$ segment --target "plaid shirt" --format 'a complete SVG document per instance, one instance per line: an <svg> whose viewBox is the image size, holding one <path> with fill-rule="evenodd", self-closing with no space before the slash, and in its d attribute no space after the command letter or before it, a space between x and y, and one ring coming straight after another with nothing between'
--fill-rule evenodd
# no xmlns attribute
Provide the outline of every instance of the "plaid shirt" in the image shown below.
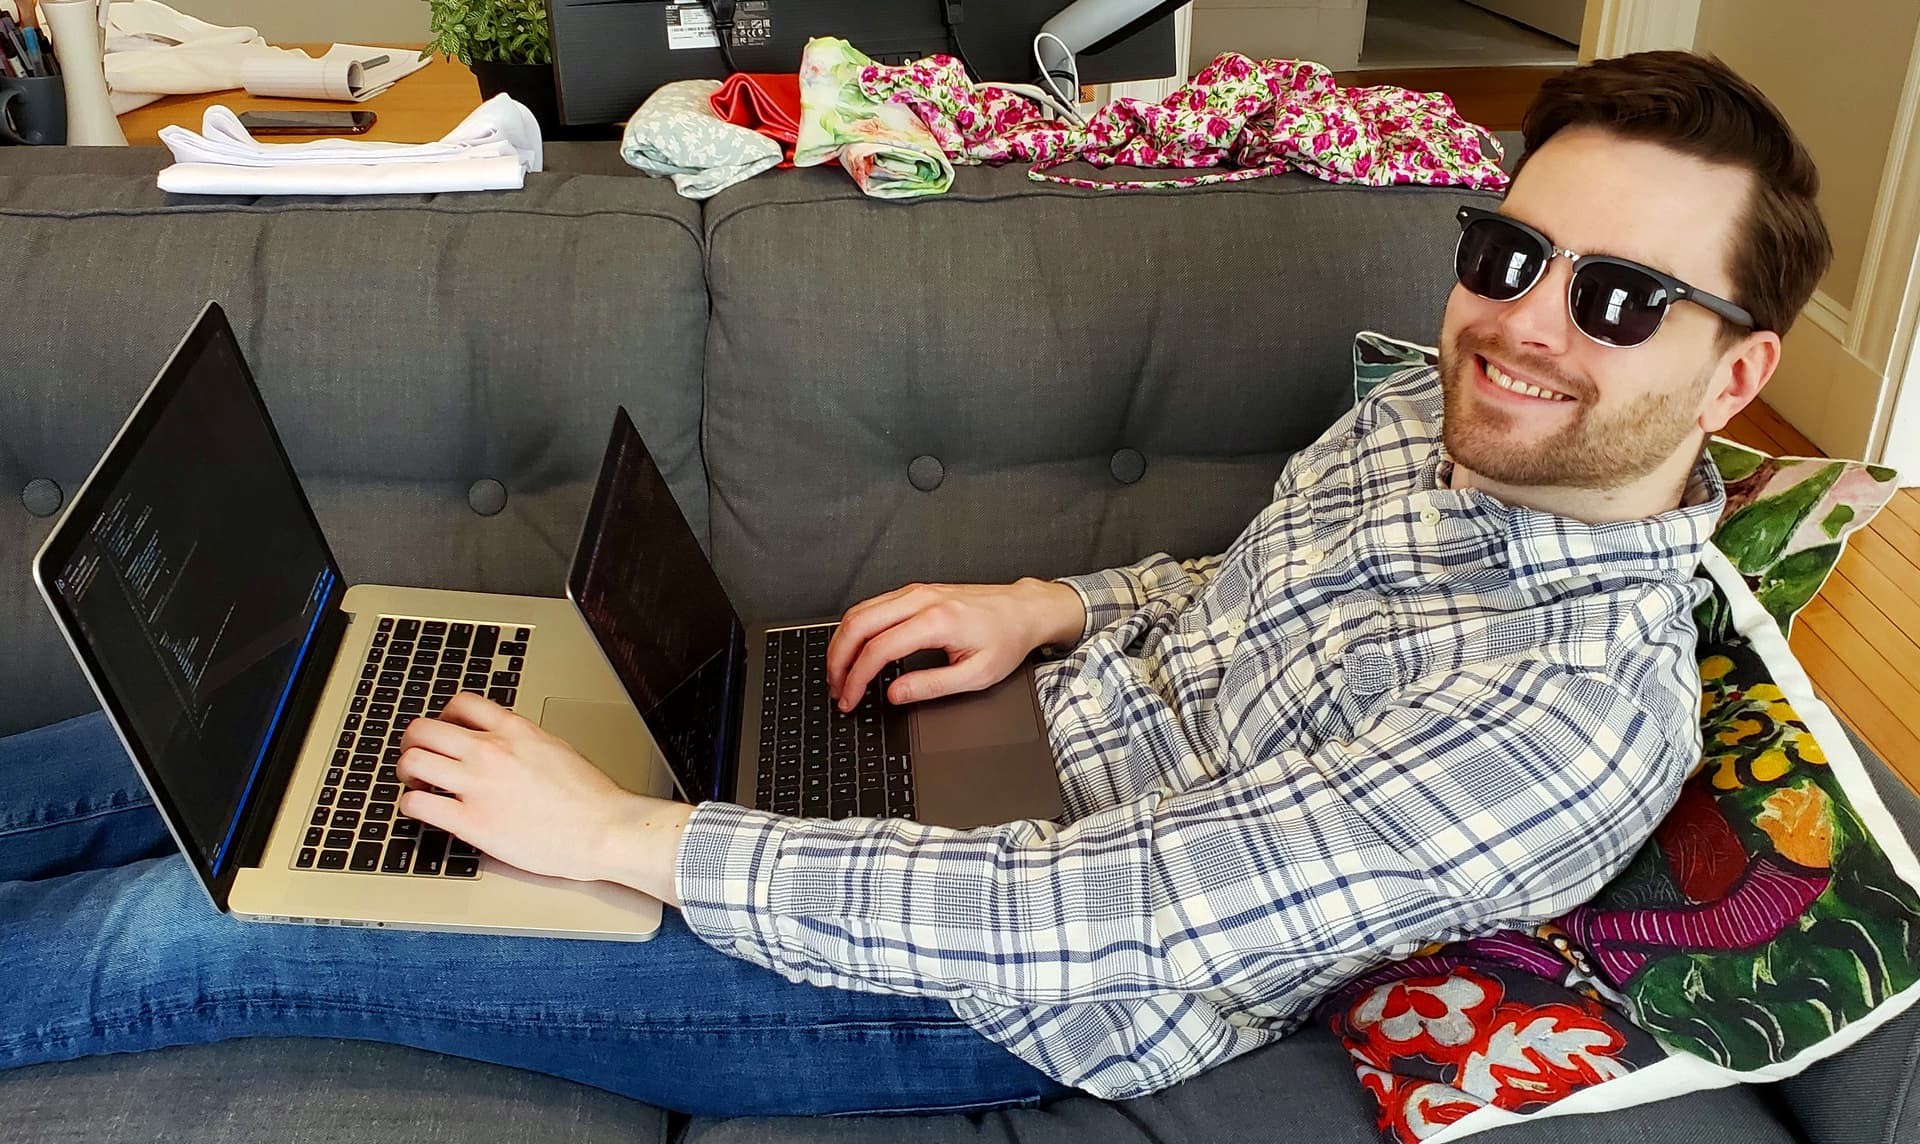
<svg viewBox="0 0 1920 1144"><path fill-rule="evenodd" d="M687 824L676 877L689 927L712 945L801 982L944 998L969 1025L1062 1082L1110 1099L1150 1093L1287 1034L1339 983L1426 945L1554 917L1587 899L1620 870L1674 802L1700 751L1693 607L1706 593L1694 574L1725 497L1717 475L1703 460L1680 507L1650 519L1594 526L1448 487L1437 372L1427 367L1394 377L1286 465L1272 501L1223 555L1182 562L1158 555L1133 566L1065 580L1084 596L1088 626L1072 655L1041 670L1039 688L1069 810L1066 825L1028 821L965 832L891 820L798 820L714 802L700 806Z"/></svg>

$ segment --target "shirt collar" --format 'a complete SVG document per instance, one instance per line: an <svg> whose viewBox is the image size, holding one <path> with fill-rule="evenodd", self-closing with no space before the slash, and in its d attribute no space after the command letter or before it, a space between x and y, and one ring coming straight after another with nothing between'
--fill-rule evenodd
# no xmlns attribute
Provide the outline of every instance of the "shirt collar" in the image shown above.
<svg viewBox="0 0 1920 1144"><path fill-rule="evenodd" d="M1725 504L1725 488L1719 473L1704 451L1690 474L1680 505L1653 517L1595 525L1547 512L1509 504L1478 489L1449 490L1454 464L1439 441L1423 476L1422 489L1453 491L1505 535L1507 560L1517 588L1534 588L1565 579L1610 574L1652 574L1666 580L1688 580L1696 574L1702 550L1710 542Z"/></svg>

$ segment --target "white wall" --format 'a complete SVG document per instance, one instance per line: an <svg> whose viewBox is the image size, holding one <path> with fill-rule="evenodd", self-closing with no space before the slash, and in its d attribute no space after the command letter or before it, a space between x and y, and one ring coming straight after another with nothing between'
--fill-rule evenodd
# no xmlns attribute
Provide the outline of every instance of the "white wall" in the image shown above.
<svg viewBox="0 0 1920 1144"><path fill-rule="evenodd" d="M174 8L216 24L253 26L272 44L349 42L354 43L425 43L428 38L428 5L424 0L218 0L162 0Z"/></svg>

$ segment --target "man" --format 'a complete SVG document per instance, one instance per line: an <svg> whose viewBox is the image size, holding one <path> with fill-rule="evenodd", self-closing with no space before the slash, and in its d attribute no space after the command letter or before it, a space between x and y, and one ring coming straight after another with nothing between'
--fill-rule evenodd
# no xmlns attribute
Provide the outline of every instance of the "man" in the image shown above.
<svg viewBox="0 0 1920 1144"><path fill-rule="evenodd" d="M1594 894L1654 829L1698 757L1693 575L1724 498L1701 444L1760 392L1778 362L1780 339L1830 261L1811 162L1771 104L1715 61L1661 52L1583 67L1547 83L1526 121L1527 159L1499 213L1463 211L1458 276L1444 319L1441 368L1397 376L1288 463L1271 504L1223 555L1178 563L1164 556L1089 576L997 586L912 585L851 608L829 649L829 677L847 707L888 660L938 646L951 663L894 682L896 703L990 685L1042 644L1072 649L1039 677L1070 813L1065 824L1026 822L966 833L877 820L799 821L714 802L696 808L622 793L561 741L473 695L410 727L399 771L414 785L400 808L526 870L635 886L682 909L650 947L250 926L211 916L178 859L117 865L163 843L97 719L36 732L0 748L17 839L1 848L0 947L24 951L25 999L0 1023L0 1064L264 1033L373 1037L545 1070L695 1112L818 1112L989 1107L1080 1089L1111 1098L1149 1093L1286 1034L1341 980L1426 944L1554 916Z"/></svg>

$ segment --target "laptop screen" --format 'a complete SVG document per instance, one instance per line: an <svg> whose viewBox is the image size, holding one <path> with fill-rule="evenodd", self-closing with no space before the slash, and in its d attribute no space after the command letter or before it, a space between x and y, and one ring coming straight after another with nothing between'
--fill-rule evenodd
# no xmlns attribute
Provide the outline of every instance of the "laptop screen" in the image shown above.
<svg viewBox="0 0 1920 1144"><path fill-rule="evenodd" d="M569 592L646 723L684 795L691 802L725 797L726 761L735 696L729 687L744 651L744 629L664 479L623 407L616 421L568 581Z"/></svg>
<svg viewBox="0 0 1920 1144"><path fill-rule="evenodd" d="M232 854L241 814L286 711L296 671L336 590L337 571L219 308L209 307L162 373L56 531L40 558L39 575L135 753L143 761L183 843L208 877L219 873Z"/></svg>

